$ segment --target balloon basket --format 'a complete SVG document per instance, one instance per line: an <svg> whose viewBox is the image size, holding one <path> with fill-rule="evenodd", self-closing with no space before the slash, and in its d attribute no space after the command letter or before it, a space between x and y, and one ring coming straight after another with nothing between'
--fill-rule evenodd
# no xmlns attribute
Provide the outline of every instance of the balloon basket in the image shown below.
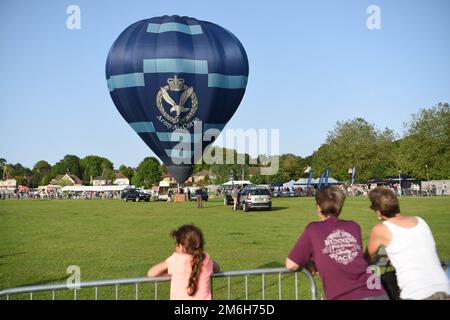
<svg viewBox="0 0 450 320"><path fill-rule="evenodd" d="M175 194L174 197L174 202L186 202L186 195L184 194Z"/></svg>

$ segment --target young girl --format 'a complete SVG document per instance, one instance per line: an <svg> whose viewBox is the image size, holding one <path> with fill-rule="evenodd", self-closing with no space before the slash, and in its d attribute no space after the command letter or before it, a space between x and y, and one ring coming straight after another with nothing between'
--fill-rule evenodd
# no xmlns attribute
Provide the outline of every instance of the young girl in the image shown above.
<svg viewBox="0 0 450 320"><path fill-rule="evenodd" d="M176 245L175 252L165 260L155 265L148 271L147 276L154 277L165 275L171 275L170 300L211 300L211 290L209 284L209 280L212 274L220 271L219 265L213 261L207 253L203 250L204 244L203 235L200 229L193 225L183 225L178 230L174 230L171 234L176 241Z"/></svg>

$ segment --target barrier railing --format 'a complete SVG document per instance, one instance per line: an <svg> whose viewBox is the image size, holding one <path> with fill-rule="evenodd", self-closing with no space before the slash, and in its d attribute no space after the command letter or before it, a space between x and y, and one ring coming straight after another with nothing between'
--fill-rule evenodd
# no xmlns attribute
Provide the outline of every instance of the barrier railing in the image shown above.
<svg viewBox="0 0 450 320"><path fill-rule="evenodd" d="M94 288L94 294L93 299L98 300L100 287L114 287L115 300L119 300L119 287L122 285L134 285L135 300L139 300L139 286L142 284L154 283L154 298L158 300L158 283L170 281L170 276L164 277L151 277L129 278L81 282L77 284L70 283L29 286L7 289L0 291L0 297L5 297L8 301L13 295L29 294L29 299L33 301L33 294L39 292L51 292L51 299L56 300L56 292L73 290L73 299L77 300L79 291L84 288ZM248 284L249 276L261 275L261 299L266 300L266 275L278 274L278 299L282 300L282 274L289 274L293 273L294 279L294 292L295 300L299 299L298 280L298 274L301 273L306 276L310 289L310 299L315 300L317 296L317 288L313 277L307 270L293 271L283 268L269 268L265 269L240 270L232 271L227 271L216 273L211 277L211 287L214 298L214 285L215 279L225 278L227 283L226 296L229 301L231 298L231 277L244 277L244 285L245 299L248 300L249 296L249 286Z"/></svg>

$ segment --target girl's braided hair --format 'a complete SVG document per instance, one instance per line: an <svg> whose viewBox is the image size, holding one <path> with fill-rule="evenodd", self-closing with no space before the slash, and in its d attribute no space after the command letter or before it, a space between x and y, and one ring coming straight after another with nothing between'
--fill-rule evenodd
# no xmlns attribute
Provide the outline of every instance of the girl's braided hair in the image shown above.
<svg viewBox="0 0 450 320"><path fill-rule="evenodd" d="M193 225L182 225L179 229L172 231L171 235L175 239L177 244L181 244L184 248L187 254L192 255L192 260L191 265L192 269L189 280L187 289L189 296L193 296L197 290L197 284L203 261L205 258L205 254L203 250L204 244L203 234L199 228Z"/></svg>

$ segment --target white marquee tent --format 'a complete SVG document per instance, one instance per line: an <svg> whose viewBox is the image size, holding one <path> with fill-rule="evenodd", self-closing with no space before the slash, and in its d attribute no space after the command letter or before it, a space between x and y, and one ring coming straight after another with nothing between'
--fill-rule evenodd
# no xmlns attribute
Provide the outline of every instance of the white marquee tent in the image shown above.
<svg viewBox="0 0 450 320"><path fill-rule="evenodd" d="M289 188L291 190L295 187L296 181L294 180L290 180L290 181L283 184L283 188Z"/></svg>
<svg viewBox="0 0 450 320"><path fill-rule="evenodd" d="M231 180L221 185L228 186L226 185L231 185L235 184L236 185L242 185L247 184L245 185L251 184L251 182L246 180Z"/></svg>
<svg viewBox="0 0 450 320"><path fill-rule="evenodd" d="M307 185L308 181L308 179L306 178L299 178L295 183L295 185ZM335 179L331 177L329 177L328 182L328 184L339 184L340 182ZM318 184L320 179L318 178L316 179L311 179L311 185L313 185Z"/></svg>
<svg viewBox="0 0 450 320"><path fill-rule="evenodd" d="M62 188L63 193L64 192L105 192L122 191L128 188L134 187L135 186L115 185L110 185L108 186L66 186Z"/></svg>

